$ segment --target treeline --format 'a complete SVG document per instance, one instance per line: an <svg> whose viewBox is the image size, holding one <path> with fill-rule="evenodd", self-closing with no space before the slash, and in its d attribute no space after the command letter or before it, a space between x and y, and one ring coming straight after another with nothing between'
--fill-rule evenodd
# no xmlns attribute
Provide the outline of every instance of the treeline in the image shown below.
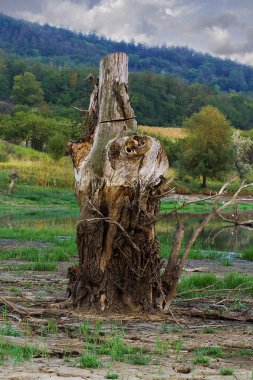
<svg viewBox="0 0 253 380"><path fill-rule="evenodd" d="M126 52L129 56L129 67L130 71L150 71L165 74L169 73L183 78L189 83L198 83L215 85L220 89L224 91L249 92L253 91L253 67L240 64L227 59L222 60L207 54L199 53L186 47L149 47L142 44L137 44L121 42L114 42L103 37L99 37L93 34L83 35L79 33L75 33L66 29L53 27L46 25L42 26L38 24L15 19L4 15L0 15L0 48L3 51L20 55L24 57L33 57L34 61L38 61L51 64L70 67L83 66L98 67L99 60L106 55L113 52L118 51Z"/></svg>
<svg viewBox="0 0 253 380"><path fill-rule="evenodd" d="M189 84L182 79L169 75L161 75L149 72L141 73L130 73L129 80L129 91L132 105L135 111L139 124L162 126L181 126L184 119L190 117L194 112L198 112L203 106L212 105L225 114L235 128L246 130L252 129L253 123L253 96L234 92L220 92L215 85ZM43 64L27 58L17 57L3 53L0 57L0 100L10 104L21 104L31 106L36 105L36 101L29 102L22 92L17 96L14 86L15 78L27 72L33 74L42 92L42 98L37 99L37 104L45 103L43 107L48 116L68 118L73 121L79 120L79 114L73 107L84 108L88 106L89 98L92 88L90 84L86 79L90 71L95 77L99 74L95 69L82 67L76 68L60 68L53 65ZM2 104L0 111L5 112Z"/></svg>

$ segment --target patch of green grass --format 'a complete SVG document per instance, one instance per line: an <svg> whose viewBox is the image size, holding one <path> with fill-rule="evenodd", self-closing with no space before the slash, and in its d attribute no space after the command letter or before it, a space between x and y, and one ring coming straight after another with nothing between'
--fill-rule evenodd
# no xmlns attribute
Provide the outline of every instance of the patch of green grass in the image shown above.
<svg viewBox="0 0 253 380"><path fill-rule="evenodd" d="M177 339L173 341L172 344L172 349L173 347L175 354L176 352L176 356L178 356L180 352L183 348L183 340L181 339Z"/></svg>
<svg viewBox="0 0 253 380"><path fill-rule="evenodd" d="M22 292L20 291L21 290L15 287L12 287L9 289L10 291L11 292L17 296L22 296Z"/></svg>
<svg viewBox="0 0 253 380"><path fill-rule="evenodd" d="M19 259L25 261L34 261L38 260L38 255L39 251L38 248L33 247L29 247L21 248L17 247L9 251L1 253L1 255L0 260L17 259Z"/></svg>
<svg viewBox="0 0 253 380"><path fill-rule="evenodd" d="M2 308L1 312L2 316L4 322L7 322L8 312L8 310L5 304Z"/></svg>
<svg viewBox="0 0 253 380"><path fill-rule="evenodd" d="M220 369L219 374L225 376L230 376L234 374L234 370L232 368L228 367L225 367Z"/></svg>
<svg viewBox="0 0 253 380"><path fill-rule="evenodd" d="M47 323L47 332L50 334L57 334L58 332L58 328L57 321L54 319L49 319Z"/></svg>
<svg viewBox="0 0 253 380"><path fill-rule="evenodd" d="M44 349L40 349L34 346L27 344L20 346L14 344L8 343L7 344L4 340L0 340L0 364L4 364L4 362L10 359L12 360L14 364L23 362L23 361L27 360L31 361L34 357L42 356L46 356L48 354L46 350Z"/></svg>
<svg viewBox="0 0 253 380"><path fill-rule="evenodd" d="M89 337L90 329L91 329L91 325L89 321L85 321L79 325L78 329L79 335L84 336L85 338Z"/></svg>
<svg viewBox="0 0 253 380"><path fill-rule="evenodd" d="M221 260L220 260L222 265L227 266L233 266L233 263L231 259L229 258L221 258Z"/></svg>
<svg viewBox="0 0 253 380"><path fill-rule="evenodd" d="M89 321L85 321L79 326L78 331L79 336L84 337L86 344L86 349L84 357L86 359L82 359L86 364L86 360L91 362L100 356L103 355L109 356L111 365L115 361L119 361L139 365L145 365L149 363L151 359L151 352L147 352L145 349L137 347L132 347L126 344L123 339L124 333L121 326L113 325L109 331L107 327L101 335L102 326L100 321L98 320L93 328ZM112 372L110 368L109 373ZM165 349L165 346L162 348Z"/></svg>
<svg viewBox="0 0 253 380"><path fill-rule="evenodd" d="M183 328L177 325L165 324L163 324L162 327L163 332L176 332L174 333L182 332L183 329L181 329Z"/></svg>
<svg viewBox="0 0 253 380"><path fill-rule="evenodd" d="M207 326L203 328L203 333L208 334L214 334L215 333L215 329L214 328L210 326Z"/></svg>
<svg viewBox="0 0 253 380"><path fill-rule="evenodd" d="M17 182L31 186L36 185L46 187L64 187L70 188L73 184L72 164L70 159L66 157L61 158L58 162L54 160L46 153L39 152L29 148L12 144L0 140L0 150L4 150L5 154L4 158L0 164L0 168L1 172L7 175L14 169L19 170L19 178Z"/></svg>
<svg viewBox="0 0 253 380"><path fill-rule="evenodd" d="M17 271L15 270L24 271L29 271L27 270L34 271L53 271L57 270L57 263L53 262L33 262L26 264L22 264L13 266L7 265L4 268L5 270L10 271Z"/></svg>
<svg viewBox="0 0 253 380"><path fill-rule="evenodd" d="M236 297L235 297L232 302L227 308L229 311L236 311L241 310L247 306L247 303L243 302L243 301L240 296Z"/></svg>
<svg viewBox="0 0 253 380"><path fill-rule="evenodd" d="M5 227L1 227L0 232L0 239L13 239L19 241L30 241L45 242L57 244L61 245L68 244L65 242L60 242L57 236L63 236L66 234L66 230L59 228L47 228L41 229L29 227L24 228L20 227L9 228ZM73 237L75 236L75 231L72 231Z"/></svg>
<svg viewBox="0 0 253 380"><path fill-rule="evenodd" d="M97 353L105 355L110 355L112 360L115 361L124 361L124 358L128 355L133 355L142 354L143 350L139 348L131 347L127 345L124 343L122 333L116 332L117 333L112 332L111 333L106 335L100 347L97 348Z"/></svg>
<svg viewBox="0 0 253 380"><path fill-rule="evenodd" d="M52 268L56 268L56 262L63 261L69 261L70 257L77 256L77 249L74 237L75 231L71 231L72 235L64 238L66 231L58 228L50 228L52 229L45 228L41 229L26 227L28 228L15 228L11 229L3 228L0 229L0 238L9 239L13 240L12 247L7 251L1 253L0 260L17 259L23 261L28 261L36 263L36 268L31 270L43 270L43 264L45 264L46 270L55 270ZM38 246L32 247L23 247L15 246L15 241L34 241L34 244L41 242L48 244L48 246L42 247ZM8 270L12 270L11 266L6 268ZM22 270L22 267L18 269ZM35 264L31 266L34 267Z"/></svg>
<svg viewBox="0 0 253 380"><path fill-rule="evenodd" d="M246 249L239 255L240 258L244 260L253 261L253 247L250 247Z"/></svg>
<svg viewBox="0 0 253 380"><path fill-rule="evenodd" d="M85 353L80 357L79 362L81 368L98 368L102 367L102 363L100 359L94 354L89 353Z"/></svg>
<svg viewBox="0 0 253 380"><path fill-rule="evenodd" d="M179 210L178 212L192 212L196 213L199 212L201 213L208 212L211 210L211 206L210 202L204 202L200 200L198 203L194 204L188 205ZM183 204L183 202L179 202L174 200L169 201L165 201L163 200L161 204L161 212L170 212L174 210L176 208L180 208Z"/></svg>
<svg viewBox="0 0 253 380"><path fill-rule="evenodd" d="M11 251L3 253L1 256L1 260L4 260L16 258L20 260L25 261L50 262L65 261L69 259L69 253L65 252L63 247L56 247L52 249L48 249L40 250L38 248L34 248L28 247L30 248L15 248Z"/></svg>
<svg viewBox="0 0 253 380"><path fill-rule="evenodd" d="M243 288L248 288L245 293L252 294L253 294L253 276L247 276L247 275L236 272L230 272L230 273L223 277L223 280L220 285L220 288L234 289L238 288L237 289L243 292Z"/></svg>
<svg viewBox="0 0 253 380"><path fill-rule="evenodd" d="M157 234L160 244L160 256L163 258L168 258L170 253L173 236L170 232L166 231L167 232L158 231Z"/></svg>
<svg viewBox="0 0 253 380"><path fill-rule="evenodd" d="M116 373L112 372L108 372L105 377L106 379L110 379L114 380L119 378L119 375Z"/></svg>
<svg viewBox="0 0 253 380"><path fill-rule="evenodd" d="M200 200L194 204L187 205L180 209L180 207L184 204L182 201L170 200L163 200L161 204L161 212L164 213L168 213L172 211L176 208L179 208L178 212L180 213L184 212L201 213L207 213L211 211L212 203L214 202L210 201L204 201ZM250 203L242 203L238 202L237 205L238 211L252 211L253 209L253 205ZM230 205L224 210L229 211L233 211L233 207ZM199 193L204 190L200 188L195 192ZM225 202L221 201L220 200L219 205L221 205ZM188 191L188 195L189 194L193 191ZM217 190L219 190L218 188L217 186Z"/></svg>
<svg viewBox="0 0 253 380"><path fill-rule="evenodd" d="M237 350L235 354L239 356L252 356L253 358L253 349L247 348L243 349L241 349Z"/></svg>
<svg viewBox="0 0 253 380"><path fill-rule="evenodd" d="M0 336L12 336L17 337L21 335L19 331L12 327L9 323L5 323L3 327L1 328L0 329Z"/></svg>
<svg viewBox="0 0 253 380"><path fill-rule="evenodd" d="M191 290L193 291L196 289L201 289L211 285L215 285L217 281L217 279L216 275L207 273L205 274L194 274L189 276L185 276L181 278L179 285L179 289L178 291L179 293ZM188 294L187 292L187 296L188 298Z"/></svg>
<svg viewBox="0 0 253 380"><path fill-rule="evenodd" d="M198 356L207 356L218 357L222 357L223 353L221 348L217 347L200 347L195 350L195 351Z"/></svg>
<svg viewBox="0 0 253 380"><path fill-rule="evenodd" d="M159 356L167 354L171 346L169 341L166 339L161 339L159 336L156 340L156 352Z"/></svg>
<svg viewBox="0 0 253 380"><path fill-rule="evenodd" d="M146 354L142 354L138 353L140 354L128 355L126 356L125 360L128 364L129 363L136 365L148 365L150 363L151 359L151 353Z"/></svg>
<svg viewBox="0 0 253 380"><path fill-rule="evenodd" d="M30 281L24 281L23 284L25 287L31 288L33 285L34 284Z"/></svg>
<svg viewBox="0 0 253 380"><path fill-rule="evenodd" d="M221 256L228 253L223 252L225 253L223 255L223 253L211 250L196 249L192 249L189 254L188 258L192 260L218 260L216 259L223 257Z"/></svg>
<svg viewBox="0 0 253 380"><path fill-rule="evenodd" d="M185 276L181 278L179 285L178 296L185 298L189 298L199 296L199 293L194 292L194 290L202 289L210 287L201 293L203 295L208 292L209 288L212 292L215 290L223 290L221 289L230 290L234 289L239 294L253 294L253 276L243 274L236 272L231 272L221 278L213 274L208 273L204 274L194 274L189 276Z"/></svg>
<svg viewBox="0 0 253 380"><path fill-rule="evenodd" d="M193 359L193 364L200 364L206 366L210 365L210 361L208 357L204 356L200 355L202 356L197 356L197 357Z"/></svg>

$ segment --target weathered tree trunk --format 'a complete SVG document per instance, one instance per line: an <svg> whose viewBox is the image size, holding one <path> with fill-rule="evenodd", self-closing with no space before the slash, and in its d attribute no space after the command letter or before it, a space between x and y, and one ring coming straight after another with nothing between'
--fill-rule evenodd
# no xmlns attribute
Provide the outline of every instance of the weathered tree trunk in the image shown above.
<svg viewBox="0 0 253 380"><path fill-rule="evenodd" d="M114 53L102 60L100 66L99 83L93 79L94 87L88 111L83 111L85 115L83 129L87 135L76 142L69 141L69 149L71 153L74 167L76 184L76 194L80 207L80 220L77 227L77 242L79 253L79 267L70 269L70 284L69 288L73 301L76 306L95 311L114 310L151 310L157 307L157 302L163 302L162 282L160 273L161 267L159 252L159 244L155 232L155 226L152 221L158 209L158 201L168 166L166 154L158 141L154 138L138 134L134 113L129 102L128 91L128 57L123 53Z"/></svg>

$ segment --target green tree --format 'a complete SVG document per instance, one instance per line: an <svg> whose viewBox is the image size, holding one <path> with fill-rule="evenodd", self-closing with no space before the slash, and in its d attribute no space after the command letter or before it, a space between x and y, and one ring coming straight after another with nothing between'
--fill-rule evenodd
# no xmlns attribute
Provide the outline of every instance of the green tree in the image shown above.
<svg viewBox="0 0 253 380"><path fill-rule="evenodd" d="M0 84L1 82L0 89L0 99L3 100L9 99L8 98L9 94L9 90L8 73L8 68L6 62L3 57L0 57Z"/></svg>
<svg viewBox="0 0 253 380"><path fill-rule="evenodd" d="M40 150L44 150L48 140L51 135L57 129L57 124L55 120L47 118L33 112L25 110L19 110L10 115L3 116L0 120L0 136L6 140L13 143L20 144L21 142L25 142L26 146L30 146L35 149Z"/></svg>
<svg viewBox="0 0 253 380"><path fill-rule="evenodd" d="M53 159L57 160L64 156L65 150L66 152L67 138L63 134L57 133L49 139L47 146L47 150Z"/></svg>
<svg viewBox="0 0 253 380"><path fill-rule="evenodd" d="M223 114L217 109L211 106L205 106L197 113L193 114L193 116L185 121L184 126L188 132L188 136L185 141L181 157L179 161L179 166L183 174L189 174L195 177L202 176L202 186L206 187L208 177L213 178L218 178L231 168L232 160L232 144L231 137L232 129L229 122Z"/></svg>
<svg viewBox="0 0 253 380"><path fill-rule="evenodd" d="M17 75L14 77L13 94L13 100L17 103L22 104L26 104L30 106L37 105L43 103L44 99L44 94L40 84L36 79L34 75L30 72L26 72L22 75Z"/></svg>
<svg viewBox="0 0 253 380"><path fill-rule="evenodd" d="M250 175L253 171L253 141L248 137L241 136L239 131L237 130L233 133L232 137L234 152L234 158L235 166L241 179L245 178Z"/></svg>

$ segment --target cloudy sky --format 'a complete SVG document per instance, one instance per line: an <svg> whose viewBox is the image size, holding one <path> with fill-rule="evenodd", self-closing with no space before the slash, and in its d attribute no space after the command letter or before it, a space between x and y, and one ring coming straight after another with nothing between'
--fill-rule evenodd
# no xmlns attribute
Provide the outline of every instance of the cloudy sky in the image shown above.
<svg viewBox="0 0 253 380"><path fill-rule="evenodd" d="M217 56L228 57L244 63L253 65L253 0L0 0L0 12L19 18L41 23L47 23L51 25L67 27L84 33L93 32L118 41L120 40L141 42L149 45L158 44L188 46L198 51L207 52Z"/></svg>

